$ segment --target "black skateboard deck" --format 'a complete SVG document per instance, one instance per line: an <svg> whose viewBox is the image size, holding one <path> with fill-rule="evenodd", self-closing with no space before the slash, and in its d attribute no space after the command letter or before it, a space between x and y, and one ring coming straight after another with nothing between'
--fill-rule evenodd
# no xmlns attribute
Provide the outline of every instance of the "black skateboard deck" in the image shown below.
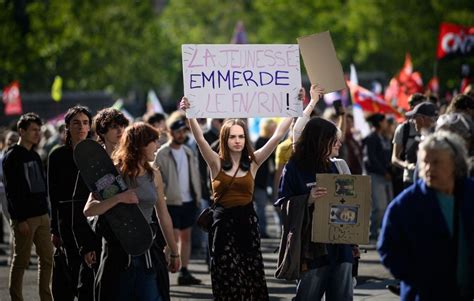
<svg viewBox="0 0 474 301"><path fill-rule="evenodd" d="M126 184L114 165L111 159L103 147L98 143L89 139L87 139L77 144L74 150L74 159L84 181L90 191L95 193L100 200L104 200L109 198L128 189ZM140 255L146 252L151 246L153 239L152 229L137 204L126 204L120 203L107 211L104 215L112 230L126 252L131 255Z"/></svg>

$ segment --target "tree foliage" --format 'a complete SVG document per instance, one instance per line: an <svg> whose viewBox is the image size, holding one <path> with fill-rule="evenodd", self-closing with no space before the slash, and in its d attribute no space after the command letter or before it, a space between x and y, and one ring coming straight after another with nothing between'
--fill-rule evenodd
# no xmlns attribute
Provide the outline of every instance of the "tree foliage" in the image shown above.
<svg viewBox="0 0 474 301"><path fill-rule="evenodd" d="M106 90L123 96L132 91L143 93L151 87L173 99L182 94L181 46L186 43L229 43L236 21L243 20L246 27L249 43L296 43L296 37L330 29L339 58L346 69L354 62L359 70L385 72L389 77L401 68L406 51L411 53L415 69L421 71L425 80L432 77L439 24L443 21L474 26L474 2L470 0L429 0L425 1L407 0L304 0L296 1L274 0L180 0L168 1L161 11L156 11L152 0L133 1L127 0L84 0L80 1L64 0L0 0L0 82L3 87L14 79L20 80L24 91L48 91L55 75L61 75L64 79L64 90ZM453 87L459 79L459 67L462 62L473 63L472 57L439 62L438 69L442 82L447 81Z"/></svg>

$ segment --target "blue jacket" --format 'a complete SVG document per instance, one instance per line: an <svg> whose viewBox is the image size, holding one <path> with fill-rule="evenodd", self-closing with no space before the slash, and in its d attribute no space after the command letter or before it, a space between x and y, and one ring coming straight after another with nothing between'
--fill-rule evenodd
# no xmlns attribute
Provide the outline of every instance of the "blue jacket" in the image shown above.
<svg viewBox="0 0 474 301"><path fill-rule="evenodd" d="M291 158L285 166L280 181L278 198L289 198L300 195L309 194L312 188L308 184L316 182L316 174L300 169L294 161ZM309 269L319 268L323 266L344 263L353 263L352 246L345 244L330 244L311 243L315 259L308 262ZM343 170L339 171L338 168L342 160L337 159L331 162L331 170L327 173L343 173ZM320 253L321 246L327 250L327 254L323 255ZM345 169L349 171L346 163L344 161ZM311 209L310 215L312 215L312 211Z"/></svg>
<svg viewBox="0 0 474 301"><path fill-rule="evenodd" d="M377 247L383 263L395 277L401 280L401 300L458 300L459 292L456 281L455 245L437 200L436 192L427 186L423 180L418 180L417 182L405 190L390 203L385 214ZM468 261L469 270L472 278L474 274L474 179L470 178L465 180L460 189L463 195L457 199L460 204L459 210L469 256ZM474 282L470 288L472 293Z"/></svg>

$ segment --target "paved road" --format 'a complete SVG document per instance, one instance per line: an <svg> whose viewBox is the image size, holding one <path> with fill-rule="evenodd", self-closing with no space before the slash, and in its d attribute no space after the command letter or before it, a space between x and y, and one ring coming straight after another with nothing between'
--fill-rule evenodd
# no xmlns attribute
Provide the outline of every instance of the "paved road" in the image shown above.
<svg viewBox="0 0 474 301"><path fill-rule="evenodd" d="M391 276L388 272L380 263L379 259L373 246L361 246L368 252L363 254L359 267L359 271L358 284L355 289L354 294L354 300L375 300L379 301L394 300L398 300L398 298L387 291L384 287L390 283L394 283ZM210 275L208 274L206 265L204 259L195 256L191 261L189 268L196 277L202 279L203 283L198 286L177 286L176 274L171 274L171 292L172 300L208 300L212 299ZM290 300L294 296L295 288L295 283L291 282L278 280L273 276L276 266L277 256L274 252L280 242L276 239L262 239L262 249L268 286L271 300ZM25 274L24 283L24 297L26 301L38 300L36 281L37 273L37 260L36 256L32 256L32 264ZM6 300L10 300L8 293L8 274L9 268L7 264L8 259L8 255L0 255L0 301ZM5 244L0 244L0 249L6 250L9 254L9 246ZM276 235L276 227L272 226L269 231L271 235Z"/></svg>

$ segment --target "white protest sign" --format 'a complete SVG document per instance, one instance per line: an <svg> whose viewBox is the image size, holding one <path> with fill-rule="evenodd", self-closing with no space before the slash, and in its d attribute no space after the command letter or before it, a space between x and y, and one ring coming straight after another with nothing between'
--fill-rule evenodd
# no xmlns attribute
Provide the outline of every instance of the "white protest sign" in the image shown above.
<svg viewBox="0 0 474 301"><path fill-rule="evenodd" d="M184 91L191 105L187 112L188 117L208 118L253 117L302 116L303 102L297 99L301 84L301 74L298 45L253 45L221 44L208 45L184 44L182 48L182 55L184 86Z"/></svg>

